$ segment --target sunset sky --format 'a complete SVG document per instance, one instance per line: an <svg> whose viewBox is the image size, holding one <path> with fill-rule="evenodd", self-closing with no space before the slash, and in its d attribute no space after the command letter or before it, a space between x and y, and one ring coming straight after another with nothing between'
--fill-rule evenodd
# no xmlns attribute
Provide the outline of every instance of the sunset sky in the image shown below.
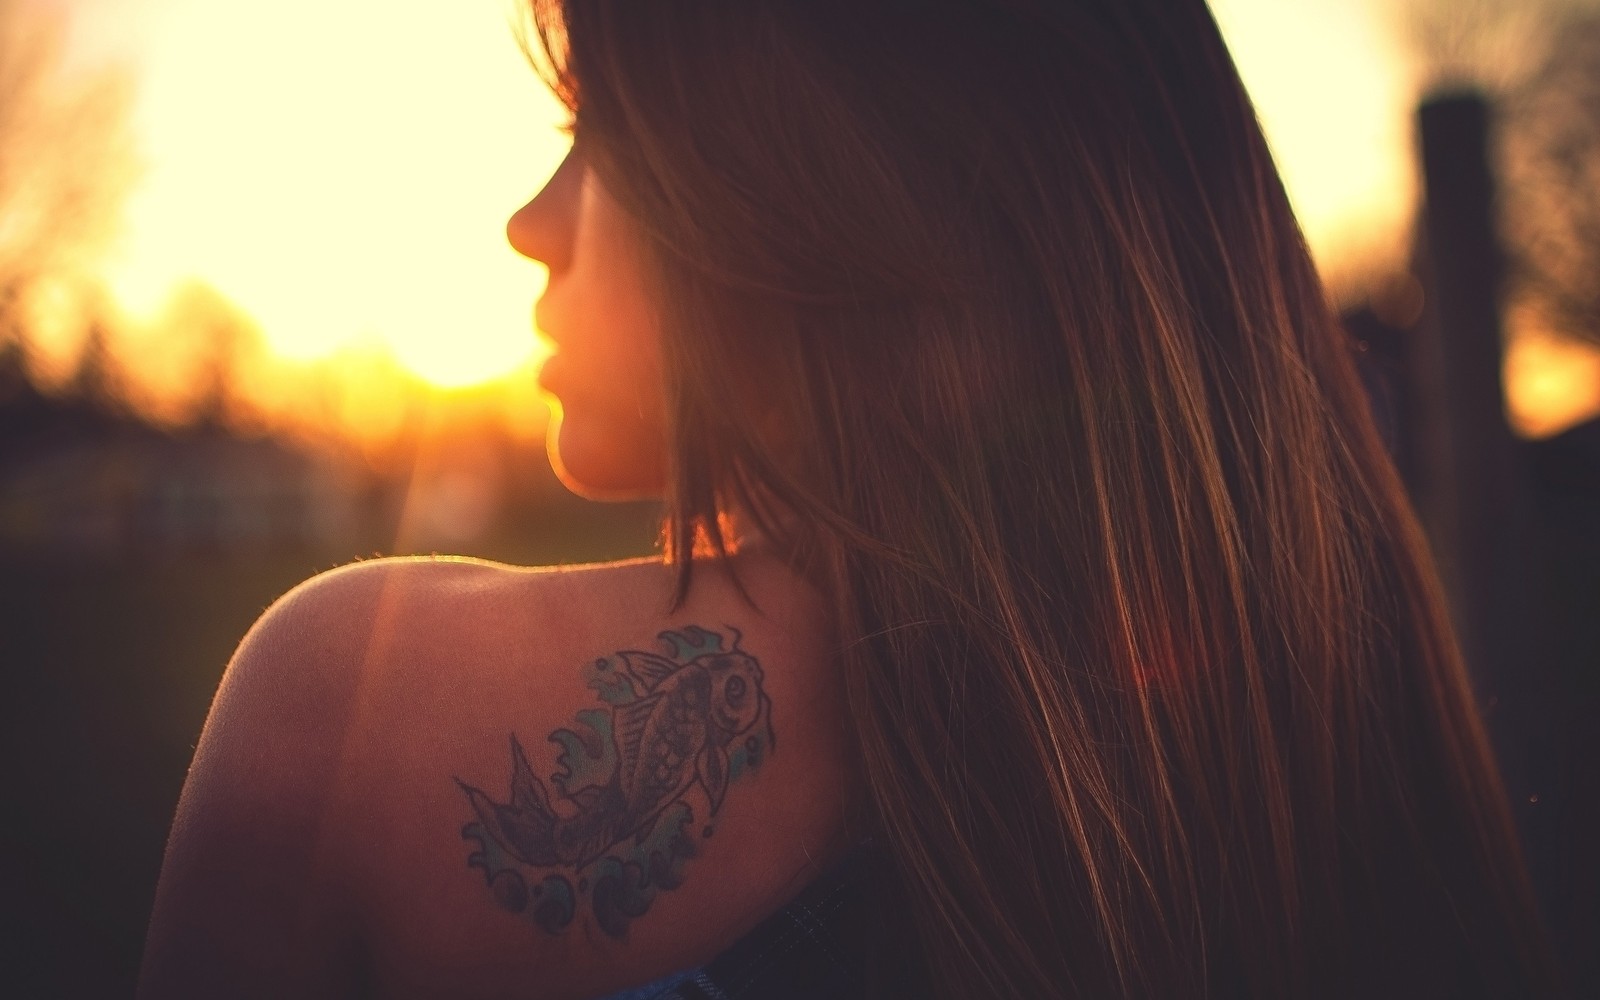
<svg viewBox="0 0 1600 1000"><path fill-rule="evenodd" d="M540 279L535 268L514 256L503 242L503 217L544 178L561 154L561 136L550 127L556 115L513 43L507 4L494 0L394 4L367 0L280 0L271 4L216 3L212 0L80 0L82 36L132 62L137 79L136 127L146 175L127 207L124 236L108 270L119 299L135 313L156 310L176 282L193 275L213 285L256 318L276 350L297 359L326 355L352 342L377 339L392 348L402 363L438 384L461 384L504 373L530 356L530 305Z"/></svg>
<svg viewBox="0 0 1600 1000"><path fill-rule="evenodd" d="M135 85L134 132L141 172L102 272L132 322L157 316L183 281L199 278L253 316L279 359L306 360L353 352L390 351L399 364L441 387L468 384L524 368L532 358L531 307L544 275L504 245L505 216L539 187L564 152L565 140L553 127L560 115L522 59L510 30L514 0L280 0L271 4L218 3L214 0L31 0L66 8L73 17L73 60L78 66L119 63ZM1421 84L1401 41L1397 3L1362 0L1215 0L1212 4L1255 100L1312 247L1335 290L1349 292L1382 267L1400 262L1415 195L1409 112ZM1600 370L1574 355L1570 385L1545 375L1544 394L1600 393Z"/></svg>

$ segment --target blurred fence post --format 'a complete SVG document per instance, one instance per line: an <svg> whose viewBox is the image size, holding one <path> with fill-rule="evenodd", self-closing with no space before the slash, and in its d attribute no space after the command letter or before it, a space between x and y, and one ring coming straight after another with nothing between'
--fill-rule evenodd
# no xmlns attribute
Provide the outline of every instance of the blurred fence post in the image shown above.
<svg viewBox="0 0 1600 1000"><path fill-rule="evenodd" d="M1488 152L1489 107L1478 94L1454 94L1425 101L1419 113L1425 192L1425 276L1428 316L1418 331L1415 362L1418 440L1414 441L1421 512L1438 556L1467 658L1484 698L1494 698L1526 665L1538 632L1530 616L1538 609L1529 589L1534 580L1529 563L1527 485L1519 447L1506 420L1502 375L1503 351L1500 298L1503 263L1495 228L1493 179Z"/></svg>

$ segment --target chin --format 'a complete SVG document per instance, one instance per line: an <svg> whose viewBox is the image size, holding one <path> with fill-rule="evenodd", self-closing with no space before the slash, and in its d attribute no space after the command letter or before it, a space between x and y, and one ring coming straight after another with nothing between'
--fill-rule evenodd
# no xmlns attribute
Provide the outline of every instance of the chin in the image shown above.
<svg viewBox="0 0 1600 1000"><path fill-rule="evenodd" d="M601 501L623 501L661 499L665 491L663 448L660 443L631 440L622 435L602 433L586 421L574 421L566 417L559 407L553 407L546 445L550 462L561 483L571 492L586 499Z"/></svg>

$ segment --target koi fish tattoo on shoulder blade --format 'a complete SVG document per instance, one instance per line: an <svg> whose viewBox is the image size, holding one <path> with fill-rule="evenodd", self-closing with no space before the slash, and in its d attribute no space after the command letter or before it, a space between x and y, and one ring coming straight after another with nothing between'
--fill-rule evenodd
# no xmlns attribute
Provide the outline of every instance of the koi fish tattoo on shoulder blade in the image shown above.
<svg viewBox="0 0 1600 1000"><path fill-rule="evenodd" d="M574 728L559 728L547 737L559 750L549 790L537 775L515 733L510 736L511 769L509 799L503 802L457 777L476 817L462 828L462 838L475 845L466 864L481 871L494 902L553 935L566 930L585 907L605 935L624 940L631 921L646 914L658 893L681 886L685 863L696 855L698 839L712 836L715 820L731 784L755 772L775 748L771 707L758 660L740 646L740 632L724 625L730 637L695 626L660 633L661 654L628 649L596 660L585 669L587 685L603 706L578 711Z"/></svg>

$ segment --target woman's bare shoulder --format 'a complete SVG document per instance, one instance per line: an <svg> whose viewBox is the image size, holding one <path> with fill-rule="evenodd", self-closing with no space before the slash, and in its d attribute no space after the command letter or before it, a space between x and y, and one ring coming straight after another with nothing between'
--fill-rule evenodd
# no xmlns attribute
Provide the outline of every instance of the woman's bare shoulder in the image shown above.
<svg viewBox="0 0 1600 1000"><path fill-rule="evenodd" d="M180 810L152 930L151 957L159 959L162 922L176 929L223 902L258 901L254 920L199 918L213 938L230 934L257 945L211 941L244 953L243 969L304 955L305 971L274 983L297 987L357 974L383 995L492 995L525 991L532 976L550 996L589 994L654 976L714 954L838 854L851 783L839 687L817 596L777 565L751 557L737 567L751 606L723 568L699 567L687 604L672 611L673 569L646 561L554 570L520 568L467 560L376 560L320 575L276 602L242 643L214 706ZM214 872L228 855L267 857L277 877L196 893L195 866Z"/></svg>

